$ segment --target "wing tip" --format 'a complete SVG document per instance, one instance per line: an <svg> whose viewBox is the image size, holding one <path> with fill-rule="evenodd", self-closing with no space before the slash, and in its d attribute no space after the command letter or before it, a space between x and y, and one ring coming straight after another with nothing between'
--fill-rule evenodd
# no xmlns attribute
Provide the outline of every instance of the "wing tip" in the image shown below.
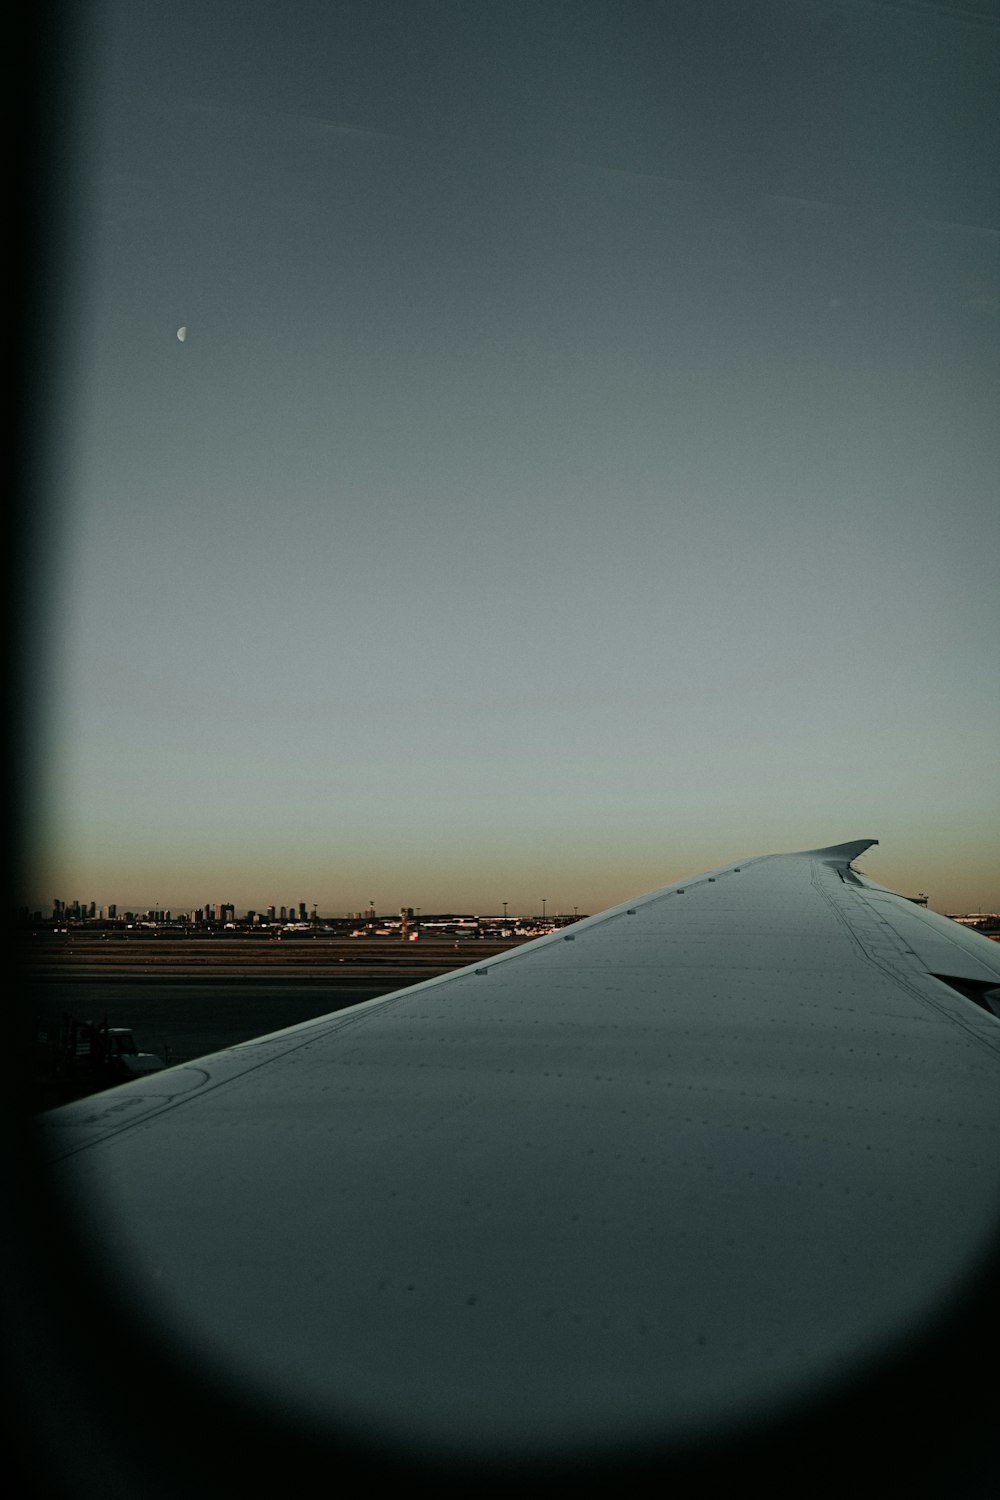
<svg viewBox="0 0 1000 1500"><path fill-rule="evenodd" d="M870 848L878 845L879 839L867 838L800 852L808 858L822 859L826 863L836 865L848 865Z"/></svg>

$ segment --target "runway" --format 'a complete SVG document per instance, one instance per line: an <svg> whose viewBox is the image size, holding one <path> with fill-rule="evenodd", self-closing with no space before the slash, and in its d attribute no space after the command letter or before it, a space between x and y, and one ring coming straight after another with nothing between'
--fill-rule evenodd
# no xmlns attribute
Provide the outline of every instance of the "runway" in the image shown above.
<svg viewBox="0 0 1000 1500"><path fill-rule="evenodd" d="M140 1050L155 1053L170 1064L183 1063L267 1033L347 1007L502 952L517 943L482 940L432 941L404 945L400 942L311 938L280 942L249 939L125 939L73 934L70 941L26 940L21 955L22 991L27 997L36 1034L55 1038L67 1013L77 1019L133 1029Z"/></svg>

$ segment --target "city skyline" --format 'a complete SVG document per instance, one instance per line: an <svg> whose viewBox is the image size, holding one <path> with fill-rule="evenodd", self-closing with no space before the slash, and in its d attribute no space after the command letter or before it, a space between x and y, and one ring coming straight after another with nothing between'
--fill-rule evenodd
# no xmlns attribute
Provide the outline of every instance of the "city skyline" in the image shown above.
<svg viewBox="0 0 1000 1500"><path fill-rule="evenodd" d="M1000 907L1000 819L993 794L1000 729L995 547L1000 438L997 24L975 7L812 4L425 5L204 0L102 0L87 10L67 260L59 285L61 335L46 451L52 501L36 549L46 562L30 624L33 740L26 757L32 829L24 899L34 906L60 892L181 908L221 890L247 908L296 889L330 911L414 903L443 910L606 907L731 860L876 836L863 870L941 912Z"/></svg>
<svg viewBox="0 0 1000 1500"><path fill-rule="evenodd" d="M404 898L382 902L374 898L338 904L321 900L286 900L283 904L259 895L256 900L176 900L72 898L57 897L25 903L33 911L55 915L54 908L79 908L78 916L104 916L111 907L111 916L129 914L146 915L158 910L177 917L223 908L238 919L255 912L262 917L280 915L280 919L299 920L305 914L342 918L371 915L391 917L403 910L428 913L455 912L496 916L536 916L544 914L565 916L571 913L600 911L647 892L631 889L599 906L583 906L579 901L562 904L542 895L519 902L508 898L494 902L420 902ZM943 914L995 912L999 903L975 902L952 902L912 884L899 892L909 896L926 895L929 908ZM878 859L878 845L867 851L855 867L878 884L888 883L872 867L873 858ZM683 871L647 889L654 889L678 879L696 875L716 866ZM967 877L952 884L956 890L972 889L972 883Z"/></svg>
<svg viewBox="0 0 1000 1500"><path fill-rule="evenodd" d="M527 918L545 921L574 921L593 914L578 909L546 911L546 897L538 910L508 911L509 903L505 902L503 911L435 910L411 906L385 911L372 906L362 909L327 911L305 902L244 909L235 903L228 902L170 908L156 904L120 906L118 902L100 906L95 902L64 902L57 898L48 917L42 909L22 908L21 917L53 925L63 921L159 925L178 924L224 926L290 925L294 926L315 925L328 921L357 921L415 927L435 925L441 917L465 921L518 922Z"/></svg>

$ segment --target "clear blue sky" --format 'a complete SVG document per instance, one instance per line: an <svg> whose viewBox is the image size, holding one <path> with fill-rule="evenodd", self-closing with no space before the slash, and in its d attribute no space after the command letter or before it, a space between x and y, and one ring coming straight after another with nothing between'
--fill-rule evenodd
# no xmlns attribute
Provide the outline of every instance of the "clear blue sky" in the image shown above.
<svg viewBox="0 0 1000 1500"><path fill-rule="evenodd" d="M398 907L591 911L735 857L877 836L864 870L947 911L1000 906L997 524L1000 426L997 14L995 6L893 3L265 3L261 0L134 0L93 5L96 63L87 76L82 222L74 253L52 561L37 633L45 719L30 900L255 906L303 900L323 911Z"/></svg>

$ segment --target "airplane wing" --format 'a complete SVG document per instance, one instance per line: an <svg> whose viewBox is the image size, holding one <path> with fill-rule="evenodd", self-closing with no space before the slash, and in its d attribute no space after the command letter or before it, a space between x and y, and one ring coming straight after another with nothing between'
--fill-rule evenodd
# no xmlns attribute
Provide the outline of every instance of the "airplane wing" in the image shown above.
<svg viewBox="0 0 1000 1500"><path fill-rule="evenodd" d="M797 853L750 858L672 885L482 963L49 1112L39 1127L66 1191L80 1208L87 1252L193 1372L209 1372L253 1409L379 1452L516 1465L686 1451L838 1403L850 1386L920 1352L922 1338L979 1289L995 1246L1000 1200L1000 947L855 873L851 865L873 839Z"/></svg>

